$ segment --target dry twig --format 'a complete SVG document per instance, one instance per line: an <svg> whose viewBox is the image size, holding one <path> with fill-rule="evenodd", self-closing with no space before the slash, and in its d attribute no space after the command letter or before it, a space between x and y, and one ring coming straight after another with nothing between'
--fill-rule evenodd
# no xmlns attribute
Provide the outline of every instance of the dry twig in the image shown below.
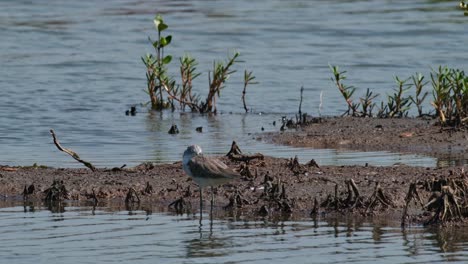
<svg viewBox="0 0 468 264"><path fill-rule="evenodd" d="M87 167L93 171L96 171L96 168L89 162L85 161L80 158L78 154L71 150L63 147L60 144L54 132L55 131L51 129L50 132L53 138L54 143L59 150L68 154L74 158L74 159L83 164Z"/></svg>

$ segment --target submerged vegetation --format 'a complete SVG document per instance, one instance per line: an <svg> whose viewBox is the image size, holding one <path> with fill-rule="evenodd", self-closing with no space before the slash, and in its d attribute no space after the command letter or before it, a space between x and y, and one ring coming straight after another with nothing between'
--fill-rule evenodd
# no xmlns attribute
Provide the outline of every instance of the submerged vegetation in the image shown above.
<svg viewBox="0 0 468 264"><path fill-rule="evenodd" d="M364 97L359 98L358 104L353 99L353 95L356 90L354 86L347 86L343 82L346 78L345 71L339 71L338 66L330 66L333 75L332 80L335 84L345 100L347 105L347 109L342 115L347 115L363 117L372 117L374 108L378 108L378 112L375 116L381 118L396 118L407 117L412 105L416 106L419 118L426 115L438 118L439 122L442 126L446 126L459 127L467 125L468 117L468 78L462 70L439 66L437 70L433 69L430 75L431 80L433 100L431 102L434 111L423 113L423 104L429 92L423 89L430 82L424 81L425 77L421 73L417 73L406 79L401 79L396 76L395 79L397 86L392 94L387 96L387 102L382 102L379 107L374 100L380 95L372 93L368 87ZM414 95L408 95L409 91L414 87Z"/></svg>
<svg viewBox="0 0 468 264"><path fill-rule="evenodd" d="M154 24L158 34L158 39L154 41L150 38L148 38L155 50L155 55L149 54L141 58L146 67L147 89L152 109L157 110L161 110L169 108L175 109L177 101L180 109L185 110L187 106L192 112L209 113L217 113L216 99L220 97L220 93L229 77L236 71L232 67L239 62L240 53L236 52L227 58L226 62L220 61L213 62L213 69L209 72L208 81L208 93L205 100L201 99L200 95L193 93L193 80L202 74L196 73L198 62L188 54L180 58L180 70L181 84L178 84L173 76L169 75L168 71L168 67L172 60L172 55L165 55L165 48L172 42L172 35L163 36L163 32L169 27L164 22L162 16L157 15L154 20ZM244 88L242 98L244 109L248 110L245 103L245 91L248 84L254 84L253 80L255 79L252 73L245 71L244 82Z"/></svg>

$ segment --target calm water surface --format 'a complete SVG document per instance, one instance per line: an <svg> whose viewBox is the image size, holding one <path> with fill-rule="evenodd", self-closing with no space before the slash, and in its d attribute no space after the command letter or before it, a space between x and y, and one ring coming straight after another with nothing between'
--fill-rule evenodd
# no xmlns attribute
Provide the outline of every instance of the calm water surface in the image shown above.
<svg viewBox="0 0 468 264"><path fill-rule="evenodd" d="M335 115L344 112L345 104L330 80L329 64L338 65L348 72L348 83L358 87L357 94L363 94L368 87L381 94L381 101L395 87L393 76L407 77L416 72L427 73L439 64L463 68L468 58L466 26L468 22L454 1L228 1L175 1L117 0L101 2L91 1L22 1L2 0L0 4L0 148L0 164L27 165L34 163L64 167L81 166L52 146L49 129L53 128L63 144L99 166L135 165L145 161L166 162L178 160L186 145L197 142L210 153L225 153L234 139L247 151L287 157L298 154L301 159L319 158L322 164L365 164L389 165L399 161L422 166L433 166L438 162L431 158L395 155L388 153L358 153L329 150L303 150L272 146L256 141L250 133L261 133L261 126L268 131L278 131L271 124L285 115L291 117L297 112L300 86L305 86L303 111L315 116L319 115L320 93L324 92L321 115ZM178 58L187 51L199 60L199 69L203 74L197 79L195 89L204 96L207 88L207 74L214 60L220 60L239 50L245 63L237 65L238 72L232 76L218 103L219 111L225 114L214 117L203 117L177 113L148 113L148 109L139 105L146 102L144 68L139 58L152 49L146 37L155 35L151 18L157 13L163 14L173 38L172 46L166 51ZM254 114L244 115L241 100L243 69L253 70L260 84L248 88L247 101ZM123 111L136 104L140 113L135 117L124 116ZM182 132L174 137L166 134L172 124L178 125ZM204 126L204 134L195 133L196 126ZM170 70L177 73L176 59Z"/></svg>
<svg viewBox="0 0 468 264"><path fill-rule="evenodd" d="M227 1L150 1L146 0L80 1L38 1L2 0L0 7L0 164L21 165L41 164L59 167L81 166L52 145L49 129L54 129L63 145L74 150L97 166L135 165L145 161L162 163L178 160L185 147L196 142L210 154L226 153L232 140L236 140L245 152L258 152L281 157L298 156L303 161L313 158L320 164L364 164L389 165L400 162L423 166L434 166L442 162L426 157L378 152L365 153L335 150L296 149L266 144L256 139L262 131L277 131L281 116L293 117L299 106L299 87L305 86L303 111L313 115L338 115L346 109L343 100L330 80L329 63L348 71L347 83L358 87L357 94L363 94L368 87L381 94L380 101L395 87L393 76L407 77L416 72L427 73L440 64L464 69L468 60L466 27L468 20L457 7L459 1L371 1ZM354 262L421 263L451 261L463 263L468 262L466 230L433 230L415 227L402 232L396 225L349 219L312 221L308 219L283 221L230 219L214 220L211 229L207 223L200 230L195 216L179 216L156 209L129 211L122 208L70 206L58 211L37 206L6 204L0 210L0 263L7 263L155 263L264 263L281 262L302 263L314 261L320 263ZM152 50L146 37L156 35L151 20L156 13L163 13L174 41L167 51L177 58L187 51L198 59L201 75L195 82L197 92L206 95L207 74L214 60L224 59L227 54L240 51L245 63L238 65L218 103L219 116L203 116L177 112L154 113L140 104L147 102L145 72L139 57ZM254 112L245 115L241 104L242 76L244 69L253 70L260 84L248 88L247 103ZM135 104L140 112L134 117L125 116L124 111ZM167 132L172 124L176 124L182 133L172 136ZM323 106L319 111L320 93L323 93ZM204 133L194 132L197 126L203 126ZM178 70L174 62L170 70L175 74Z"/></svg>
<svg viewBox="0 0 468 264"><path fill-rule="evenodd" d="M0 208L0 259L2 263L153 263L275 263L287 261L289 263L375 263L376 259L380 263L438 263L443 262L466 263L468 259L468 244L465 230L433 229L414 227L403 230L393 223L378 221L370 222L353 219L309 219L282 221L275 221L266 219L244 220L240 217L212 221L204 220L204 225L200 228L197 218L191 215L178 215L155 212L150 208L132 211L127 211L120 207L105 207L67 206L57 211L38 205L30 205Z"/></svg>

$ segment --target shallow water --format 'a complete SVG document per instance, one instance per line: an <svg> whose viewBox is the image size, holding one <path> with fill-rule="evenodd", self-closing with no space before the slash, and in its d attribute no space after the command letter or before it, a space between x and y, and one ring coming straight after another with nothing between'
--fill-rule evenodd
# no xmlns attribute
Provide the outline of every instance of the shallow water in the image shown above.
<svg viewBox="0 0 468 264"><path fill-rule="evenodd" d="M388 165L400 163L422 166L449 165L464 161L442 161L422 156L375 152L366 153L337 150L298 149L267 144L256 139L261 131L278 131L281 116L293 117L298 110L300 86L305 88L302 110L314 116L342 114L346 105L330 79L328 64L337 65L348 72L347 84L358 87L356 94L362 95L368 87L380 94L380 101L395 87L393 76L407 77L416 72L429 73L430 69L441 64L459 68L466 67L467 19L457 7L457 1L382 1L378 0L358 1L228 1L150 1L146 0L80 1L0 1L0 164L19 165L41 164L59 167L82 167L72 159L55 148L48 130L53 128L62 143L99 167L134 165L147 161L162 163L176 161L188 144L198 143L210 154L227 153L232 140L236 140L245 152L257 152L280 157L298 156L303 163L313 158L321 165L363 164ZM212 231L207 221L200 231L196 215L175 215L160 208L130 211L116 205L93 208L81 205L70 205L61 210L49 210L41 205L24 207L16 202L0 205L0 263L94 263L98 262L147 263L267 263L283 261L294 263L308 262L333 263L341 262L370 263L422 263L450 261L463 263L468 261L466 231L462 229L446 230L412 227L403 232L396 224L350 219L320 219L316 222L306 219L282 221L223 218L213 221ZM219 116L204 116L175 112L155 113L140 105L148 100L145 92L145 70L139 58L152 49L146 37L156 35L151 20L156 13L163 13L174 40L167 52L177 58L187 51L197 58L202 76L197 79L195 89L204 96L208 72L214 59L224 59L227 54L240 51L245 62L237 67L218 103ZM245 115L241 104L242 76L244 69L252 70L260 83L247 88L247 103L254 113ZM125 110L136 104L139 113L133 117L124 115ZM182 131L177 136L166 133L173 123ZM197 126L203 126L203 133L194 132ZM177 73L177 67L174 62L170 71ZM429 111L428 100L424 111Z"/></svg>
<svg viewBox="0 0 468 264"><path fill-rule="evenodd" d="M3 203L0 212L0 259L5 263L102 263L107 262L120 263L275 263L286 261L293 263L375 263L376 259L380 263L438 263L443 262L466 263L468 259L468 245L464 229L432 229L414 226L403 231L394 223L369 219L361 220L350 218L279 220L260 219L256 220L245 220L241 217L227 217L221 220L205 220L200 228L196 215L178 215L168 212L158 212L159 209L149 207L144 210L126 211L122 205L99 207L79 206L69 205L58 210L49 210L42 205L35 204L17 205Z"/></svg>
<svg viewBox="0 0 468 264"><path fill-rule="evenodd" d="M135 165L144 161L165 162L177 160L187 144L198 143L210 153L225 153L233 139L248 151L286 157L297 155L303 160L320 157L322 164L365 164L387 165L402 161L413 165L434 166L437 160L418 156L402 156L385 153L362 153L327 150L299 150L272 146L255 141L249 133L261 133L261 126L268 130L279 130L270 123L280 120L282 115L293 117L299 105L299 87L305 86L303 111L315 116L319 115L320 93L323 92L322 116L341 114L346 106L330 79L329 63L348 71L347 83L358 87L356 94L363 94L368 87L381 94L382 101L394 86L393 76L407 77L416 72L426 73L440 64L463 68L466 64L468 54L463 51L468 38L465 32L468 21L453 1L291 1L172 1L118 0L102 2L90 1L11 1L0 1L0 90L0 164L21 165L42 164L50 166L70 167L81 166L54 148L48 129L53 128L64 146L71 148L98 166ZM236 50L241 52L244 63L237 66L238 72L231 77L218 103L218 110L225 114L214 117L204 117L175 113L149 113L146 107L139 106L137 117L126 117L123 112L131 106L146 102L144 68L139 57L152 50L146 37L156 35L151 20L156 13L163 13L174 41L167 52L177 58L187 51L199 60L199 70L204 74L195 81L198 93L205 94L207 75L213 60L220 60ZM253 70L260 84L248 87L247 102L255 114L243 115L241 97L243 69ZM178 124L181 134L170 137L167 132L172 124ZM204 134L195 132L195 126L204 126ZM177 73L177 67L174 62L170 71Z"/></svg>

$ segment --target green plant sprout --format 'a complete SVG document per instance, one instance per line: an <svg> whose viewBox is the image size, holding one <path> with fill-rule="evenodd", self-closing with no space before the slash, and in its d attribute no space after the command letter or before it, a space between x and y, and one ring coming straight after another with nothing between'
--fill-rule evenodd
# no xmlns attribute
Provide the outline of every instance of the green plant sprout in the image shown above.
<svg viewBox="0 0 468 264"><path fill-rule="evenodd" d="M172 39L171 35L165 36L167 37L162 36L162 32L168 28L168 25L164 23L163 19L159 14L154 18L153 22L158 33L158 40L152 41L150 37L149 40L152 44L156 52L156 56L149 54L142 58L142 60L145 65L147 70L146 74L147 82L147 92L149 95L151 102L151 107L156 110L161 110L170 106L170 103L164 99L163 92L163 85L173 88L175 84L167 74L167 66L172 60L172 56L168 55L164 56L164 48L170 44Z"/></svg>
<svg viewBox="0 0 468 264"><path fill-rule="evenodd" d="M345 86L342 81L346 79L345 75L346 71L344 71L340 72L338 66L334 66L330 65L329 66L333 73L333 78L330 79L335 83L335 84L339 90L346 102L348 106L348 109L342 115L342 116L347 115L357 116L358 112L359 104L354 104L351 98L354 93L356 89L355 87L351 86Z"/></svg>
<svg viewBox="0 0 468 264"><path fill-rule="evenodd" d="M360 98L360 100L362 108L362 116L365 117L373 117L372 112L375 106L375 102L374 104L373 101L377 96L378 98L379 94L375 94L375 96L372 91L368 88L367 89L365 96Z"/></svg>
<svg viewBox="0 0 468 264"><path fill-rule="evenodd" d="M199 96L194 95L192 91L193 85L193 80L198 77L202 73L196 73L196 67L198 64L195 59L190 56L191 55L185 54L180 60L180 72L181 76L182 86L180 93L181 105L182 110L184 110L187 104L184 102L193 102L196 106L199 101ZM193 112L197 109L192 104L187 106L189 106Z"/></svg>
<svg viewBox="0 0 468 264"><path fill-rule="evenodd" d="M203 113L216 113L216 99L220 97L220 92L224 87L226 82L231 74L235 72L232 68L235 63L240 62L238 59L241 54L237 52L228 58L227 62L214 62L212 72L209 72L209 90L206 100L202 101L199 96L193 92L193 80L201 74L196 72L197 61L189 55L185 55L179 59L180 65L181 85L177 84L174 78L168 74L168 67L172 60L172 55L165 55L165 48L171 43L172 39L171 35L164 36L162 33L168 28L161 15L156 15L153 21L158 34L158 38L155 42L149 38L156 53L155 55L149 54L141 58L146 68L147 88L146 92L149 94L152 109L157 110L162 110L171 107L175 111L175 106L174 102L178 102L180 109L184 110L188 106L192 111ZM247 82L252 83L253 78Z"/></svg>
<svg viewBox="0 0 468 264"><path fill-rule="evenodd" d="M216 104L216 96L220 97L220 92L224 87L225 82L227 81L231 73L237 72L235 70L231 70L231 68L238 60L240 53L236 52L232 57L228 58L228 60L225 65L223 62L213 62L213 71L209 75L209 91L205 102L202 102L200 106L200 111L204 113L210 112L217 113Z"/></svg>
<svg viewBox="0 0 468 264"><path fill-rule="evenodd" d="M418 116L421 117L423 116L422 105L428 94L427 90L421 95L423 88L428 82L424 82L424 78L425 78L421 73L417 73L411 77L413 84L415 88L415 97L410 96L410 100L416 105L418 112Z"/></svg>
<svg viewBox="0 0 468 264"><path fill-rule="evenodd" d="M441 125L447 125L455 127L463 126L468 120L468 76L465 76L465 72L458 69L450 69L446 67L439 66L438 70L433 70L431 74L431 81L433 88L433 100L431 103L435 109Z"/></svg>
<svg viewBox="0 0 468 264"><path fill-rule="evenodd" d="M410 89L410 84L406 84L409 79L402 80L398 78L400 77L395 76L395 80L398 86L398 87L393 94L388 96L387 109L388 113L387 114L389 118L397 117L401 118L402 117L406 117L410 108L411 102L412 104L410 97L403 97L404 93Z"/></svg>
<svg viewBox="0 0 468 264"><path fill-rule="evenodd" d="M257 77L254 76L252 71L248 72L250 71L245 70L244 73L244 85L242 95L242 100L244 108L247 114L249 110L247 107L245 99L246 91L247 86L250 84L257 84L259 83L253 80Z"/></svg>
<svg viewBox="0 0 468 264"><path fill-rule="evenodd" d="M435 115L428 114L424 114L422 108L424 102L429 92L423 90L424 86L428 84L428 81L424 81L425 77L421 73L417 73L407 79L394 78L397 86L392 95L389 95L386 103L381 102L379 110L376 116L380 118L398 118L407 117L412 104L416 105L419 117L426 116L438 117L440 126L450 126L458 128L467 126L468 122L468 78L462 70L439 66L437 70L432 70L430 75L431 79L433 100L431 103L435 111ZM346 78L345 71L339 72L338 67L330 66L334 76L332 79L345 99L349 109L343 115L348 115L366 117L372 117L373 108L376 106L373 102L378 95L374 95L368 88L365 96L360 98L360 104L353 103L351 98L356 88L343 85L342 80ZM404 95L413 85L415 89L414 97ZM407 82L411 79L412 83ZM358 109L361 105L361 110Z"/></svg>

